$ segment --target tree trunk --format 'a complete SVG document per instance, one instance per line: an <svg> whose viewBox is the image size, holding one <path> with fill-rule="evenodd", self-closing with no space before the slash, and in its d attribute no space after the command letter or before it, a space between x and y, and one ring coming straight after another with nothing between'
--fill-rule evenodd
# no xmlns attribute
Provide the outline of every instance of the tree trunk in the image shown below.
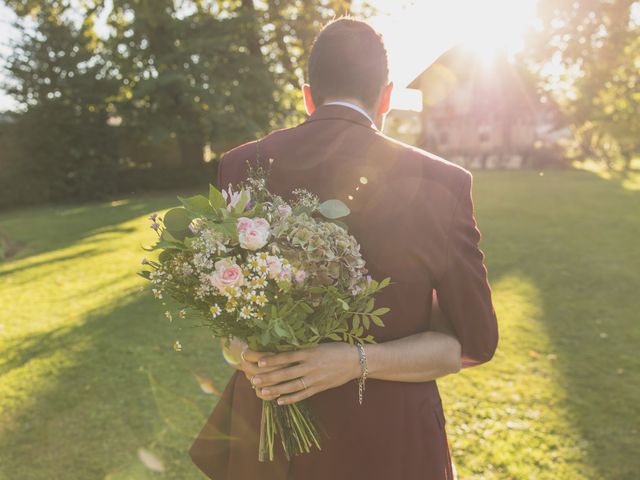
<svg viewBox="0 0 640 480"><path fill-rule="evenodd" d="M280 60L288 82L295 88L299 88L298 84L299 80L295 72L295 68L292 62L291 55L289 51L288 46L284 38L283 24L285 23L280 13L280 0L268 1L268 15L270 23L272 23L274 27L274 34L277 47L280 52Z"/></svg>
<svg viewBox="0 0 640 480"><path fill-rule="evenodd" d="M255 23L257 27L257 19L258 17L255 10L255 6L253 0L242 0L242 8L243 12L249 16L253 21L249 23L251 28L247 31L247 37L248 49L252 56L262 56L257 28L253 28Z"/></svg>

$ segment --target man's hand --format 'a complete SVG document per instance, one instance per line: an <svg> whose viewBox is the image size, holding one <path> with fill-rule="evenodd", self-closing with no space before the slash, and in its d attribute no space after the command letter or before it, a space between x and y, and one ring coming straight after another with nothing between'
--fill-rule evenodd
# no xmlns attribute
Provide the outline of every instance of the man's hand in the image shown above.
<svg viewBox="0 0 640 480"><path fill-rule="evenodd" d="M277 398L280 405L296 403L322 391L340 386L360 376L360 363L357 347L342 342L323 343L315 347L291 352L263 355L257 359L257 370L252 368L251 373L256 375L249 379L255 387L257 396L265 400L273 400ZM258 358L247 351L245 357L252 360Z"/></svg>

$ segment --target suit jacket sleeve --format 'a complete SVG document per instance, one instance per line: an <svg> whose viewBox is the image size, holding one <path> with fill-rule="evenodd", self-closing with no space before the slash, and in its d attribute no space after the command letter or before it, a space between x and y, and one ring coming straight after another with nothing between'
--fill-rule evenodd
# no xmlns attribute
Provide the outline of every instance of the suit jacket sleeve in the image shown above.
<svg viewBox="0 0 640 480"><path fill-rule="evenodd" d="M492 304L491 291L484 262L484 255L478 246L481 236L475 220L472 196L472 175L465 170L460 194L456 201L447 240L447 251L444 269L436 285L437 296L441 310L452 324L462 348L462 368L474 366L488 361L492 358L498 344L498 329L496 315Z"/></svg>

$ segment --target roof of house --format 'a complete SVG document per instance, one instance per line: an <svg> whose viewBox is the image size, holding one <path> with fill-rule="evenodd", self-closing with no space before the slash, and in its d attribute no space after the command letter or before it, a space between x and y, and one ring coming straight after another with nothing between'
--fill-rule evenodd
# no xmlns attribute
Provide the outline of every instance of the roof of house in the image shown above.
<svg viewBox="0 0 640 480"><path fill-rule="evenodd" d="M457 45L445 52L411 82L406 88L421 90L423 94L423 102L427 105L435 105L446 99L461 85L467 85L472 96L471 109L480 112L489 109L497 109L505 111L524 110L532 112L538 109L540 104L532 76L524 68L510 62L505 52L499 52L488 62L471 49L463 45Z"/></svg>

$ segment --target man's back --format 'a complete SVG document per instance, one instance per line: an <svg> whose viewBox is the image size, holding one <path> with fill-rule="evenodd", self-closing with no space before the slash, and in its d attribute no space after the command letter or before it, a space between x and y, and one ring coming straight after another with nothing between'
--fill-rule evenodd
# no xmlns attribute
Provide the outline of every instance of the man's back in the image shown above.
<svg viewBox="0 0 640 480"><path fill-rule="evenodd" d="M382 327L372 326L371 332L378 342L401 339L430 329L432 292L435 288L441 308L452 324L462 347L463 365L469 366L489 361L497 345L497 326L474 218L471 197L471 176L467 171L437 157L383 136L362 114L346 106L324 105L317 109L306 122L294 128L276 131L259 141L242 145L226 153L219 166L219 187L235 186L247 177L247 164L272 165L267 187L287 200L295 188L306 188L321 199L338 198L346 203L352 212L343 219L360 244L370 275L378 280L390 276L393 283L378 294L377 305L391 307ZM357 405L355 386L350 383L318 392L306 400L327 436L322 451L296 456L288 463L280 456L273 462L260 463L255 460L262 403L243 374L235 372L217 406L189 452L194 462L212 478L248 478L304 480L369 478L373 480L399 478L408 480L453 478L443 407L435 381L409 382L368 379L365 403ZM226 443L229 437L242 440Z"/></svg>
<svg viewBox="0 0 640 480"><path fill-rule="evenodd" d="M352 213L343 219L360 244L362 253L372 277L379 279L390 276L394 284L380 293L380 304L391 307L386 327L373 332L383 341L430 329L431 290L436 288L441 306L452 322L461 342L466 365L480 363L490 358L497 341L495 321L482 253L477 247L480 235L476 227L470 202L471 176L465 169L422 150L405 145L382 134L359 112L342 105L325 105L316 110L307 121L294 128L276 131L258 142L250 142L227 152L218 171L221 188L246 178L247 160L254 164L257 158L265 166L272 161L269 189L287 199L294 188L305 188L318 195L321 200L336 198L346 202Z"/></svg>

